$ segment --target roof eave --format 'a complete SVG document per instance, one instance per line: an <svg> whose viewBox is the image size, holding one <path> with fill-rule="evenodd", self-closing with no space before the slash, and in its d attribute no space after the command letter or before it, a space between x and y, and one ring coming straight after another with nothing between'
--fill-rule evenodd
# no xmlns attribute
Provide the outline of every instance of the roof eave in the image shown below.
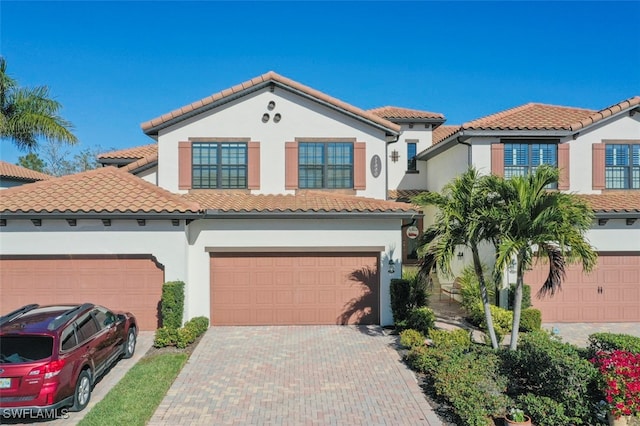
<svg viewBox="0 0 640 426"><path fill-rule="evenodd" d="M182 212L178 211L168 212L72 212L64 211L44 212L40 211L36 212L29 211L9 212L4 211L0 213L3 219L96 219L173 219L196 219L202 217L201 212L190 211Z"/></svg>
<svg viewBox="0 0 640 426"><path fill-rule="evenodd" d="M324 211L312 212L276 211L223 211L216 209L207 209L202 217L205 219L219 218L234 219L259 218L262 219L356 219L371 218L395 218L399 219L421 217L424 215L417 210L399 211L379 211L357 212Z"/></svg>
<svg viewBox="0 0 640 426"><path fill-rule="evenodd" d="M514 138L561 138L571 136L576 132L567 129L547 130L526 129L508 130L497 130L491 129L487 130L479 129L463 129L449 136L442 141L418 153L417 160L427 160L435 156L457 144L457 139L460 138L468 139L474 137L498 137L503 138L507 137Z"/></svg>
<svg viewBox="0 0 640 426"><path fill-rule="evenodd" d="M633 218L640 219L640 210L618 211L610 211L596 210L594 212L596 219L618 219Z"/></svg>

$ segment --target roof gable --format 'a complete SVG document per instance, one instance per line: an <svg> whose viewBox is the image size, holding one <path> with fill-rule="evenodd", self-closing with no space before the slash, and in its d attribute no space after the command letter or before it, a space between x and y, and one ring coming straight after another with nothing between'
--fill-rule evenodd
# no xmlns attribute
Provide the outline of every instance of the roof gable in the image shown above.
<svg viewBox="0 0 640 426"><path fill-rule="evenodd" d="M0 160L0 177L19 180L23 180L28 182L32 182L46 180L54 178L47 174L36 171L16 165Z"/></svg>
<svg viewBox="0 0 640 426"><path fill-rule="evenodd" d="M156 136L161 129L180 122L186 119L214 108L229 101L236 99L272 84L276 86L299 94L348 115L393 134L397 134L401 131L398 125L381 117L354 106L271 71L264 74L180 108L141 124L142 129L147 135Z"/></svg>
<svg viewBox="0 0 640 426"><path fill-rule="evenodd" d="M89 213L113 214L124 213L195 213L199 211L199 205L114 167L104 167L98 169L4 190L0 199L0 213L37 213L41 214L50 213L84 214Z"/></svg>

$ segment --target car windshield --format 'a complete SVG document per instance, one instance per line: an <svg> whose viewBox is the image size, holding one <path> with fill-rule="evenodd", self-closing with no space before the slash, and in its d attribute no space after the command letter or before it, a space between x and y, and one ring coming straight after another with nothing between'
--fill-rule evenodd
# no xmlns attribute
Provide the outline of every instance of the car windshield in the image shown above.
<svg viewBox="0 0 640 426"><path fill-rule="evenodd" d="M53 348L53 338L48 336L0 336L0 363L6 364L21 363L25 363L42 360L51 357Z"/></svg>

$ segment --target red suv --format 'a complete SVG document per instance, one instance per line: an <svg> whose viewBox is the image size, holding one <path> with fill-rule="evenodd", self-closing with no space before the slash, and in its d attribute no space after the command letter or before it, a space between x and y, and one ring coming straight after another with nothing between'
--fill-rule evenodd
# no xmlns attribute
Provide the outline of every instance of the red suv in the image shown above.
<svg viewBox="0 0 640 426"><path fill-rule="evenodd" d="M0 408L3 418L20 416L37 415L70 406L72 411L79 411L85 408L90 399L93 383L114 363L120 358L130 358L134 353L137 335L136 317L129 313L113 312L101 306L86 303L81 305L55 305L49 306L27 305L0 318Z"/></svg>

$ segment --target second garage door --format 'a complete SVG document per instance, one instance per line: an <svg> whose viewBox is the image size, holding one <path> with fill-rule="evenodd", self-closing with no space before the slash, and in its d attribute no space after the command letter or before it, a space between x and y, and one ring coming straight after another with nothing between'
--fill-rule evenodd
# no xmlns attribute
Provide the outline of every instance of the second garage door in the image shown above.
<svg viewBox="0 0 640 426"><path fill-rule="evenodd" d="M551 297L547 296L543 299L538 299L535 294L540 288L545 279L548 272L548 266L537 267L525 274L525 283L531 285L532 297L532 304L542 312L542 322L640 322L640 253L600 253L597 265L590 274L583 273L581 265L568 265L566 279L562 286L562 290Z"/></svg>
<svg viewBox="0 0 640 426"><path fill-rule="evenodd" d="M2 313L6 313L21 306L28 304L82 303L87 302L103 305L109 309L132 312L136 317L141 330L155 330L158 325L158 305L160 301L164 276L163 268L149 257L120 256L13 256L0 258L0 305Z"/></svg>
<svg viewBox="0 0 640 426"><path fill-rule="evenodd" d="M301 325L324 324L379 324L379 299L378 253L314 253L310 254L282 253L247 254L241 253L211 253L211 321L213 325Z"/></svg>

